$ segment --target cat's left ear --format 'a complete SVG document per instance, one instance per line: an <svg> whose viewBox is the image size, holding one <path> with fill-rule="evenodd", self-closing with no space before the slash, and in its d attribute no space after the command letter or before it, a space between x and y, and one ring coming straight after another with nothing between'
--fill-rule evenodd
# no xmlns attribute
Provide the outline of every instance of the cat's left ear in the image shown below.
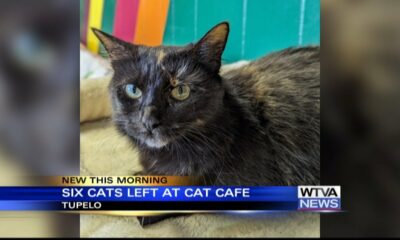
<svg viewBox="0 0 400 240"><path fill-rule="evenodd" d="M226 45L227 40L229 32L229 26L228 22L222 22L214 27L205 34L205 36L195 44L194 49L196 55L201 63L208 67L211 71L218 72L220 68L221 64L221 57Z"/></svg>

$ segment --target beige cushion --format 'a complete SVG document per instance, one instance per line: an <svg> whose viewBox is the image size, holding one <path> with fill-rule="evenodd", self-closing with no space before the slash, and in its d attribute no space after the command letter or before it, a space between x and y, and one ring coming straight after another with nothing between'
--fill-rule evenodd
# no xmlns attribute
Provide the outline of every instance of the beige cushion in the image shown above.
<svg viewBox="0 0 400 240"><path fill-rule="evenodd" d="M81 80L80 83L80 122L92 121L112 116L111 115L111 107L109 95L108 90L108 85L110 81L111 77L96 78Z"/></svg>

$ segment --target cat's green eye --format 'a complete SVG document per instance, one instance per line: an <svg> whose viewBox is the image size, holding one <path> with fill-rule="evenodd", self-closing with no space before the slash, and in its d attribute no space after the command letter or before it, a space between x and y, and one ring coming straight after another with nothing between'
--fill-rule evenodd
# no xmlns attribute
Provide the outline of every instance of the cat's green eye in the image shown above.
<svg viewBox="0 0 400 240"><path fill-rule="evenodd" d="M188 98L190 94L190 88L186 85L180 85L172 89L171 94L171 96L177 100L184 100Z"/></svg>
<svg viewBox="0 0 400 240"><path fill-rule="evenodd" d="M136 99L140 98L142 95L142 93L140 89L138 88L133 84L127 84L125 87L125 93L129 98Z"/></svg>

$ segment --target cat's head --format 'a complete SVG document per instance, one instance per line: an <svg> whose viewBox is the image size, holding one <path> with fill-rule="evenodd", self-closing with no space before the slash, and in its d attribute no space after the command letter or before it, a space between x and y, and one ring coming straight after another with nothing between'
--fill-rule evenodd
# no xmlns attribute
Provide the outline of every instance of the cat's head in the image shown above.
<svg viewBox="0 0 400 240"><path fill-rule="evenodd" d="M221 63L221 56L225 47L229 30L229 24L224 22L215 26L196 43L187 45L183 47L148 47L125 42L98 30L92 29L107 50L114 71L114 75L110 85L114 119L120 131L134 139L140 145L152 148L161 148L179 139L183 139L195 131L199 131L221 111L224 92L219 74Z"/></svg>

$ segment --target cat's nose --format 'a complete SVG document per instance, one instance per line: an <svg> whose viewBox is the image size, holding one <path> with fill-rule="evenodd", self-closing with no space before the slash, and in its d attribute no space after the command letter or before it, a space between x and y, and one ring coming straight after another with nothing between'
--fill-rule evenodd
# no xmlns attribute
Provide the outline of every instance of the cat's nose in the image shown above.
<svg viewBox="0 0 400 240"><path fill-rule="evenodd" d="M145 122L144 123L145 128L149 131L151 132L152 131L160 126L160 122L159 121L155 119L150 119L152 120L149 120Z"/></svg>
<svg viewBox="0 0 400 240"><path fill-rule="evenodd" d="M142 115L142 119L141 119L143 124L148 131L152 131L156 128L160 126L160 122L154 115L155 106L146 106L143 110Z"/></svg>

